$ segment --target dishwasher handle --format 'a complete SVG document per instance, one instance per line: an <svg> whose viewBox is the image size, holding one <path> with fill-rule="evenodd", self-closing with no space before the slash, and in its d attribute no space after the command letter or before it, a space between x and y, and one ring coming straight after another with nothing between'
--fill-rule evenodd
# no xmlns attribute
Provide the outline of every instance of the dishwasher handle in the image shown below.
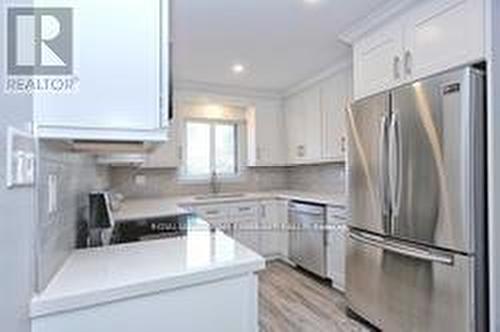
<svg viewBox="0 0 500 332"><path fill-rule="evenodd" d="M295 202L293 202L289 204L289 211L290 213L315 216L321 217L325 217L326 215L326 208L323 206L315 205L311 204L307 204Z"/></svg>

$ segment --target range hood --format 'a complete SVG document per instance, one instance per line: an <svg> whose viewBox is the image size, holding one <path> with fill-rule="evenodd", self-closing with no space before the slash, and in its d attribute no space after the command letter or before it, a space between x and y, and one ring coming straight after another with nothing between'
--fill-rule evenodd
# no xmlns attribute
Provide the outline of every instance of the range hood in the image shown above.
<svg viewBox="0 0 500 332"><path fill-rule="evenodd" d="M91 141L73 141L71 144L73 151L91 154L95 155L98 164L118 167L123 166L139 166L145 163L147 155L153 148L155 144L140 142L113 142Z"/></svg>

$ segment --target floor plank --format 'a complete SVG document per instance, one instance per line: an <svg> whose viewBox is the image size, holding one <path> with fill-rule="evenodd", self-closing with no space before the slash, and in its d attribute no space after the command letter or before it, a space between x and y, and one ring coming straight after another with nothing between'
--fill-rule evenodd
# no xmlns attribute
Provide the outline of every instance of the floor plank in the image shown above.
<svg viewBox="0 0 500 332"><path fill-rule="evenodd" d="M346 304L343 295L335 290L325 283L300 270L294 268L280 261L276 261L268 264L266 269L259 274L259 322L260 332L364 332L369 330L359 323L348 318L345 312Z"/></svg>

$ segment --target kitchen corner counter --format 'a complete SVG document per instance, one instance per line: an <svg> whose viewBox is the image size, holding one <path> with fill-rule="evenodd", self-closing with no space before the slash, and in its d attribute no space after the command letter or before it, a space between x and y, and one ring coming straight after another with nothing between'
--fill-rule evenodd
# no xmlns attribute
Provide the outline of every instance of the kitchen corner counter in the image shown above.
<svg viewBox="0 0 500 332"><path fill-rule="evenodd" d="M217 281L253 273L265 268L265 260L257 254L220 232L211 232L207 223L196 217L191 218L186 236L169 239L141 242L97 248L77 250L72 254L44 291L32 300L31 309L31 318L36 318L128 299Z"/></svg>
<svg viewBox="0 0 500 332"><path fill-rule="evenodd" d="M125 222L133 220L164 217L179 215L189 214L189 209L183 207L241 202L273 199L292 200L298 200L310 203L338 207L346 207L346 195L341 193L337 194L327 194L303 191L285 190L278 190L276 191L253 192L243 193L234 197L216 197L201 200L196 198L196 196L177 196L156 198L134 199L128 199L123 202L119 210L113 212L113 217L116 222Z"/></svg>

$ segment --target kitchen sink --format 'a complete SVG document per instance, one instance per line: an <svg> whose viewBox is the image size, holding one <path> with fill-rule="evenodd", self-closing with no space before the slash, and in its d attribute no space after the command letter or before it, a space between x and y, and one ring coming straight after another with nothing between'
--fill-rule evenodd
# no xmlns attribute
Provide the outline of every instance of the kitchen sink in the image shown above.
<svg viewBox="0 0 500 332"><path fill-rule="evenodd" d="M240 193L225 193L223 194L211 194L196 196L195 197L196 200L205 200L222 199L241 198L246 196L246 194Z"/></svg>

